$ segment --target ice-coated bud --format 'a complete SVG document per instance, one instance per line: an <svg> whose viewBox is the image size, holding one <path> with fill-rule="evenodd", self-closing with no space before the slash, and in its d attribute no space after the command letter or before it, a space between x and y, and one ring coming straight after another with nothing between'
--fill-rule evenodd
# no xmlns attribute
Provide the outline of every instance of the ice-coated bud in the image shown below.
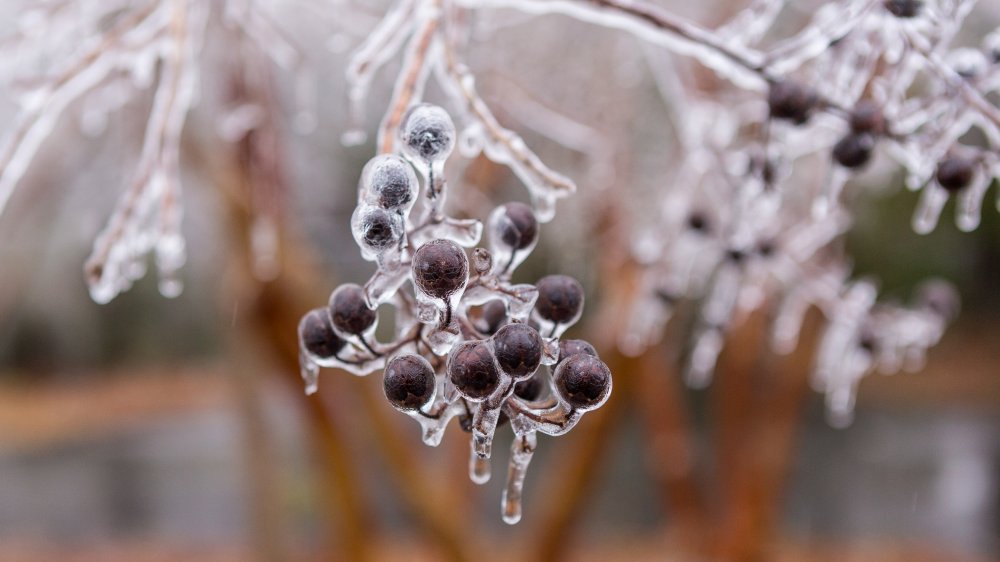
<svg viewBox="0 0 1000 562"><path fill-rule="evenodd" d="M492 337L494 354L501 369L509 376L517 380L529 377L536 371L542 359L543 345L542 338L535 329L524 323L512 323L502 327Z"/></svg>
<svg viewBox="0 0 1000 562"><path fill-rule="evenodd" d="M412 260L412 266L414 282L419 290L430 298L446 300L463 289L468 281L469 267L467 256L463 250L452 241L444 239L437 239L428 242L419 248L415 253Z"/></svg>
<svg viewBox="0 0 1000 562"><path fill-rule="evenodd" d="M347 343L335 333L327 309L321 308L312 310L305 315L301 320L298 328L299 338L306 352L317 359L329 359L335 357Z"/></svg>
<svg viewBox="0 0 1000 562"><path fill-rule="evenodd" d="M610 394L612 383L610 369L599 359L584 353L575 355L559 364L554 373L554 386L559 396L572 408L584 411L594 409L602 405L607 399Z"/></svg>
<svg viewBox="0 0 1000 562"><path fill-rule="evenodd" d="M813 90L807 87L791 81L781 81L772 85L769 91L768 100L771 116L778 119L786 119L800 125L806 123L819 102L819 98Z"/></svg>
<svg viewBox="0 0 1000 562"><path fill-rule="evenodd" d="M411 165L403 158L394 154L382 154L373 158L365 165L361 179L361 200L370 205L393 211L401 210L405 212L411 208L415 201L418 189L418 180Z"/></svg>
<svg viewBox="0 0 1000 562"><path fill-rule="evenodd" d="M384 372L383 386L386 397L393 406L401 410L408 411L417 410L430 402L434 394L435 384L435 377L433 369L427 360L416 354L407 354L395 357L389 361Z"/></svg>
<svg viewBox="0 0 1000 562"><path fill-rule="evenodd" d="M493 269L493 256L489 251L483 248L475 248L473 251L472 263L474 269L479 276L485 276Z"/></svg>
<svg viewBox="0 0 1000 562"><path fill-rule="evenodd" d="M452 119L444 109L438 106L427 104L419 104L410 108L403 117L399 133L404 153L411 159L430 164L444 161L450 154L455 145L456 131Z"/></svg>
<svg viewBox="0 0 1000 562"><path fill-rule="evenodd" d="M500 375L497 369L492 352L486 342L481 340L463 342L454 348L450 354L447 366L447 374L452 384L459 393L470 400L478 401L484 399L495 391L500 383Z"/></svg>
<svg viewBox="0 0 1000 562"><path fill-rule="evenodd" d="M403 219L399 214L388 211L382 208L366 205L360 205L355 210L352 216L352 232L357 243L363 251L363 257L370 260L390 249L398 246L403 235L404 229Z"/></svg>
<svg viewBox="0 0 1000 562"><path fill-rule="evenodd" d="M357 284L350 283L342 285L335 290L330 297L329 312L333 327L342 334L349 335L361 335L374 325L377 318L377 312L368 307L365 300L363 289Z"/></svg>

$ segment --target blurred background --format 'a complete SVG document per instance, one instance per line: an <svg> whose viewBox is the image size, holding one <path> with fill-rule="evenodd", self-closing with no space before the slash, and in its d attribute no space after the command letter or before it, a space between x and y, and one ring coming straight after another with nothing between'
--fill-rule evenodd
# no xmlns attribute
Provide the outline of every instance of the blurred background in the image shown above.
<svg viewBox="0 0 1000 562"><path fill-rule="evenodd" d="M542 438L526 484L524 519L514 527L504 526L497 511L502 481L475 487L466 476L467 436L453 427L439 450L422 447L416 425L391 409L381 396L381 379L324 370L318 395L305 398L295 363L295 322L341 282L367 280L374 267L361 259L348 229L361 167L375 150L374 141L346 148L339 139L348 126L344 73L348 54L377 22L388 3L280 1L257 7L295 40L314 79L305 85L315 99L314 124L299 113L300 72L258 64L256 78L274 97L265 108L273 145L223 138L220 122L232 111L246 65L264 57L251 49L233 50L233 33L210 18L200 65L200 96L185 124L181 156L187 263L182 271L185 290L176 300L161 297L152 274L107 305L94 304L84 283L83 264L133 171L153 94L141 89L97 128L81 125L89 99L70 105L42 146L0 220L0 560L150 560L535 558L585 560L702 559L693 543L751 542L754 560L1000 560L1000 215L988 205L981 228L962 234L947 220L930 236L915 235L908 224L916 202L887 158L858 180L866 186L847 245L858 275L878 278L884 296L906 299L917 282L934 275L955 282L964 301L961 314L920 373L866 377L860 388L855 422L844 430L825 423L821 396L786 382L804 379L815 338L806 337L790 361L754 353L753 377L740 371L761 319L749 318L734 332L716 383L703 392L684 388L675 365L686 344L683 308L663 342L641 359L615 363L615 393L606 408L587 417L564 439ZM637 222L662 181L661 154L671 146L670 121L647 65L656 59L632 37L554 16L534 19L500 11L481 23L467 56L483 94L505 125L521 133L549 165L577 179L581 193L560 203L556 219L543 227L539 246L513 280L527 283L554 272L575 275L588 289L587 311L570 336L594 339L604 355L613 352L598 316L616 282L603 268L605 207L613 199ZM449 164L453 214L482 217L495 203L527 196L507 169L481 159ZM280 274L260 276L250 261L253 218L247 208L257 174L272 173L268 212L281 224ZM592 132L572 148L530 129L532 103L557 108ZM388 102L399 60L380 72L371 89L364 128L373 133ZM741 458L775 454L781 459L767 471L767 486L738 495ZM704 25L715 25L733 10L729 2L659 2ZM5 49L2 64L23 73L40 70L53 54L33 55L28 47ZM3 9L5 34L15 33L28 3L6 1ZM996 5L970 24L973 33L1000 25ZM0 116L8 124L17 112L11 85ZM251 162L255 149L274 157L265 173ZM817 2L803 2L789 18L806 18ZM749 535L726 531L751 518ZM791 412L772 428L768 421L775 411ZM494 472L507 462L503 446ZM428 100L445 99L431 86Z"/></svg>

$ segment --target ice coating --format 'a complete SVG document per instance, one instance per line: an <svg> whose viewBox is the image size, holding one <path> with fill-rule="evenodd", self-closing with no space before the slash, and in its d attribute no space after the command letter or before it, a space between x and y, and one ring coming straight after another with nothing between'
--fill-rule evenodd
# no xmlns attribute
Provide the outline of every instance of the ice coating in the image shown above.
<svg viewBox="0 0 1000 562"><path fill-rule="evenodd" d="M317 392L320 367L339 368L360 376L383 370L383 387L389 404L420 424L422 441L436 447L453 417L470 436L469 479L480 484L490 481L494 435L502 419L509 419L517 432L501 508L503 519L512 525L521 519L521 494L528 464L536 446L535 431L560 436L578 423L583 413L602 405L611 391L610 373L590 345L576 340L565 348L568 357L587 349L587 369L572 370L571 383L540 397L560 358L560 335L582 317L583 287L568 276L548 276L535 285L510 283L511 276L537 245L539 233L538 207L516 202L500 205L489 215L490 249L478 247L484 224L477 219L456 219L445 214L443 203L449 187L442 170L455 142L455 129L446 113L439 107L423 104L412 107L402 119L397 147L407 158L391 152L375 156L363 169L350 228L363 258L374 263L376 270L364 285L344 284L332 291L328 307L310 311L299 324L301 372L308 394ZM393 341L379 342L374 334L382 314L395 314ZM529 323L534 318L542 333ZM564 361L574 366L583 360Z"/></svg>

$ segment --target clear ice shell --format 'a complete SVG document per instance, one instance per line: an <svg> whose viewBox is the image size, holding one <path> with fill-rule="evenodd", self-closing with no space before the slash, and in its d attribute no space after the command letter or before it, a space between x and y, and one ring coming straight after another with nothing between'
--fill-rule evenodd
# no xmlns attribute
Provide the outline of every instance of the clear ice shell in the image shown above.
<svg viewBox="0 0 1000 562"><path fill-rule="evenodd" d="M503 242L502 233L504 228L511 228L513 223L507 214L505 206L501 205L492 211L487 221L489 233L490 251L493 256L495 274L502 277L509 277L516 269L531 253L537 245L538 238L537 234L528 246L518 249L513 248Z"/></svg>
<svg viewBox="0 0 1000 562"><path fill-rule="evenodd" d="M523 486L527 470L537 446L537 438L535 432L529 432L523 435L516 435L511 447L511 456L508 469L507 482L501 497L501 511L504 522L511 525L518 523L522 516L522 498Z"/></svg>
<svg viewBox="0 0 1000 562"><path fill-rule="evenodd" d="M400 212L404 215L408 214L416 202L419 188L419 181L410 163L398 155L392 154L382 154L374 157L364 166L359 184L358 202Z"/></svg>

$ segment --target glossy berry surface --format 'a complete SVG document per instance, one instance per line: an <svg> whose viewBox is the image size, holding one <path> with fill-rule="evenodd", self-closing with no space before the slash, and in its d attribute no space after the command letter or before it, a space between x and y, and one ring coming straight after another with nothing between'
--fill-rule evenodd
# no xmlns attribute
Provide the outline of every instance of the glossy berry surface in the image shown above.
<svg viewBox="0 0 1000 562"><path fill-rule="evenodd" d="M503 211L499 218L499 223L496 227L499 238L507 246L515 250L520 250L530 247L538 238L538 222L532 209L528 205L518 202L513 202L502 206Z"/></svg>
<svg viewBox="0 0 1000 562"><path fill-rule="evenodd" d="M345 284L336 289L330 299L329 311L333 326L342 333L353 335L360 335L373 325L377 317L376 311L368 308L364 296L363 290L358 284Z"/></svg>
<svg viewBox="0 0 1000 562"><path fill-rule="evenodd" d="M582 310L584 295L582 286L574 278L564 275L551 275L543 278L537 282L538 296L535 306L535 311L543 318L551 322L562 324L574 321Z"/></svg>
<svg viewBox="0 0 1000 562"><path fill-rule="evenodd" d="M611 381L611 373L607 366L598 358L585 354L577 354L564 361L556 368L554 376L556 388L560 395L571 407L579 409L589 409L594 408L602 404L610 393Z"/></svg>
<svg viewBox="0 0 1000 562"><path fill-rule="evenodd" d="M596 349L589 343L583 340L575 339L561 339L559 342L559 355L556 365L573 356L581 354L585 354L594 357L599 357Z"/></svg>
<svg viewBox="0 0 1000 562"><path fill-rule="evenodd" d="M962 157L954 156L949 156L939 163L935 176L938 183L946 190L950 192L955 192L960 190L969 185L973 178L975 170L974 163L970 160Z"/></svg>
<svg viewBox="0 0 1000 562"><path fill-rule="evenodd" d="M836 162L842 166L853 169L862 167L870 160L874 146L874 138L868 134L850 133L839 141L834 147L832 153Z"/></svg>
<svg viewBox="0 0 1000 562"><path fill-rule="evenodd" d="M405 410L416 410L427 404L434 395L435 380L434 371L426 359L417 355L408 354L395 357L389 361L384 372L383 386L386 397L395 407Z"/></svg>
<svg viewBox="0 0 1000 562"><path fill-rule="evenodd" d="M447 157L453 149L456 135L454 124L446 111L439 107L427 104L418 104L409 109L403 118L400 130L400 136L407 154L414 158L428 163L440 161Z"/></svg>
<svg viewBox="0 0 1000 562"><path fill-rule="evenodd" d="M794 82L786 81L773 84L769 90L768 101L771 117L789 120L797 124L803 124L807 121L818 104L818 97L814 91Z"/></svg>
<svg viewBox="0 0 1000 562"><path fill-rule="evenodd" d="M440 239L429 242L420 247L413 256L412 265L414 281L421 291L434 298L445 299L463 288L468 280L469 265L467 256L460 246L449 240Z"/></svg>
<svg viewBox="0 0 1000 562"><path fill-rule="evenodd" d="M512 323L504 326L497 331L492 338L496 359L501 369L512 378L521 379L529 376L537 370L541 360L543 344L541 337L535 329L523 323Z"/></svg>
<svg viewBox="0 0 1000 562"><path fill-rule="evenodd" d="M326 359L335 357L338 352L342 350L346 342L334 332L327 310L323 309L315 309L306 314L300 322L299 333L303 345L308 352L319 358Z"/></svg>
<svg viewBox="0 0 1000 562"><path fill-rule="evenodd" d="M447 368L447 373L450 381L461 394L472 399L484 399L499 387L500 375L495 364L493 355L485 341L477 340L461 343L450 355Z"/></svg>

